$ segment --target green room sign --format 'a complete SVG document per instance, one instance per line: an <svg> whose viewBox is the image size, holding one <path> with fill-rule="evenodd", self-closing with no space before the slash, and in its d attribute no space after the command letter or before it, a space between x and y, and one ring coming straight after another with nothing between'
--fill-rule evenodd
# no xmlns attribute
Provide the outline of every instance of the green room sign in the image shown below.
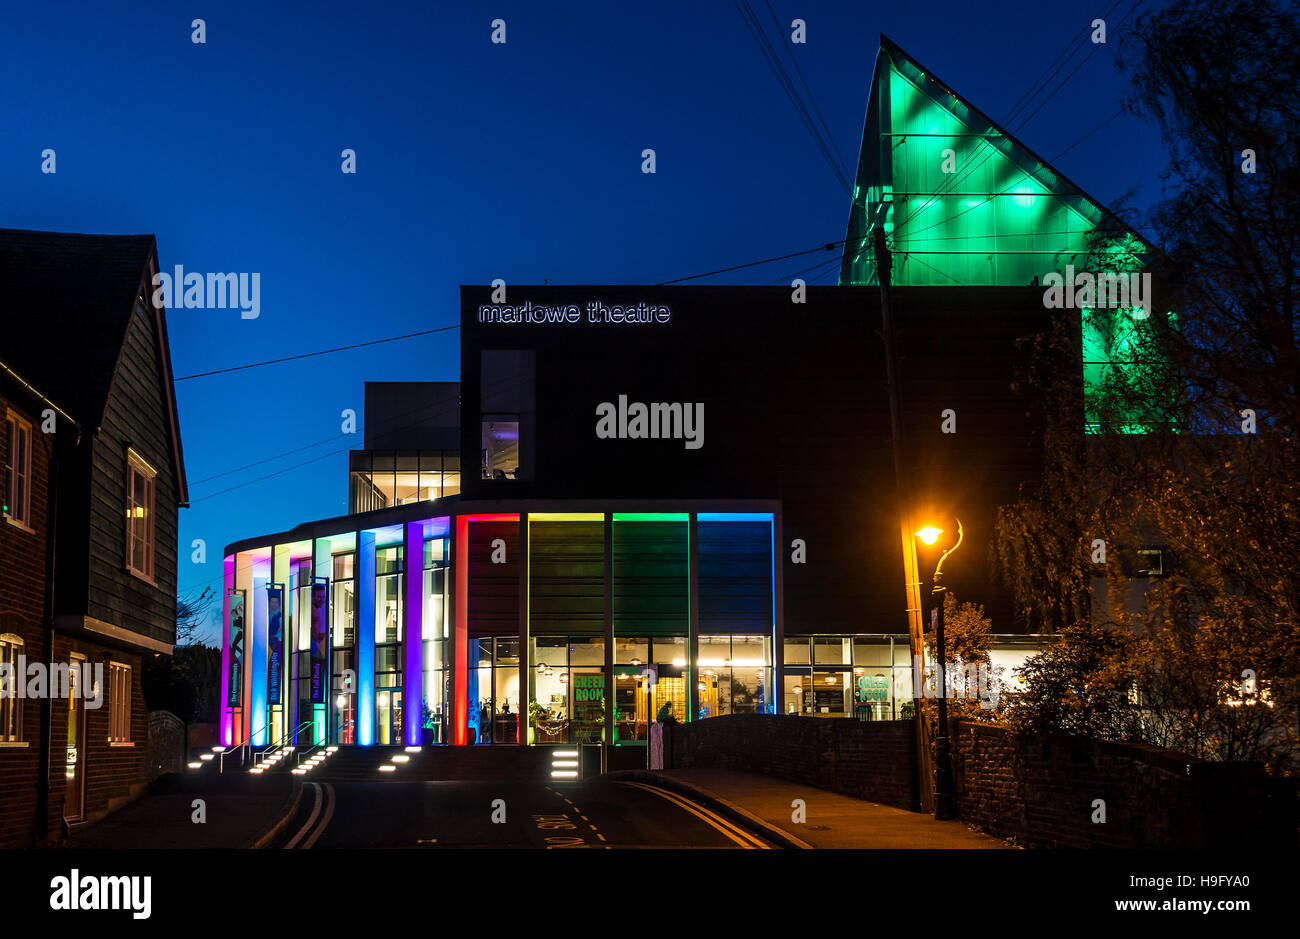
<svg viewBox="0 0 1300 939"><path fill-rule="evenodd" d="M855 692L856 703L860 705L875 702L885 702L889 700L889 679L885 674L872 676L864 675L856 677Z"/></svg>
<svg viewBox="0 0 1300 939"><path fill-rule="evenodd" d="M604 693L604 675L580 675L574 677L574 702L586 702L603 701Z"/></svg>

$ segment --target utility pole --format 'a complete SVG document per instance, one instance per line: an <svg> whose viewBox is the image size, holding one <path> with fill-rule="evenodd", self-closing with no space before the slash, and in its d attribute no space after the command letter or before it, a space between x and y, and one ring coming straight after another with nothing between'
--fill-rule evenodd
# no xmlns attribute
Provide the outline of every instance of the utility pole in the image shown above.
<svg viewBox="0 0 1300 939"><path fill-rule="evenodd" d="M895 333L890 295L891 256L886 244L882 225L884 210L882 206L872 233L876 272L880 288L881 332L885 353L886 379L890 413L899 528L905 579L905 598L910 648L913 664L917 655L924 656L924 636L920 596L920 579L912 523L912 505L906 468ZM920 808L927 812L933 811L934 801L929 736L921 709L921 688L913 668L913 702L917 740L918 778L930 784L918 786Z"/></svg>

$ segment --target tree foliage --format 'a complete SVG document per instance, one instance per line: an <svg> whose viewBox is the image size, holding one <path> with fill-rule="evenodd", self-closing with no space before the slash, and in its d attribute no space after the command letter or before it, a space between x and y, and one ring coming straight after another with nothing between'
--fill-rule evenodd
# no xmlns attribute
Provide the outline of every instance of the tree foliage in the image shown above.
<svg viewBox="0 0 1300 939"><path fill-rule="evenodd" d="M1022 727L1143 741L1218 759L1261 759L1283 772L1296 767L1300 637L1300 394L1296 293L1300 286L1300 93L1295 67L1300 28L1295 9L1272 2L1184 0L1142 18L1120 47L1131 81L1130 108L1161 126L1170 152L1163 193L1146 218L1160 241L1138 257L1115 231L1097 233L1094 260L1098 270L1142 266L1154 272L1159 305L1147 319L1108 309L1060 319L1031 345L1024 381L1044 396L1055 419L1047 430L1045 476L998 516L997 557L1025 617L1040 630L1063 625L1060 642L1025 669L1027 691L1012 717ZM1081 338L1103 352L1102 379L1084 390L1077 378ZM1163 551L1163 571L1147 577L1136 551L1145 545ZM1099 433L1083 435L1081 416Z"/></svg>

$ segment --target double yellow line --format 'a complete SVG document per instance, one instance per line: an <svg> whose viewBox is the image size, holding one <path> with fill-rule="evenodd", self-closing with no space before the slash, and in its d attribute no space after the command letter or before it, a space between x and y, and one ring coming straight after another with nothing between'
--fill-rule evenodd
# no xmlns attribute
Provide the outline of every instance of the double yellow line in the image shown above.
<svg viewBox="0 0 1300 939"><path fill-rule="evenodd" d="M639 782L623 781L623 785L633 786L650 792L678 806L695 815L717 830L744 849L772 849L770 845L717 813L697 803L678 794L654 785Z"/></svg>

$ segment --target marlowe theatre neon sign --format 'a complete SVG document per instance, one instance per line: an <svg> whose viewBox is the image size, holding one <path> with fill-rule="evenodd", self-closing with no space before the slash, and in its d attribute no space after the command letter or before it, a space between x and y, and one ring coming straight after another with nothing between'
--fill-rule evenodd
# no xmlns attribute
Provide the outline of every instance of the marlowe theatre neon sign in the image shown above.
<svg viewBox="0 0 1300 939"><path fill-rule="evenodd" d="M622 305L617 304L607 305L602 300L591 300L582 307L576 304L536 305L529 301L516 305L494 304L478 306L477 322L487 324L535 324L540 325L563 324L665 324L671 321L672 311L668 306L648 304L643 301Z"/></svg>

